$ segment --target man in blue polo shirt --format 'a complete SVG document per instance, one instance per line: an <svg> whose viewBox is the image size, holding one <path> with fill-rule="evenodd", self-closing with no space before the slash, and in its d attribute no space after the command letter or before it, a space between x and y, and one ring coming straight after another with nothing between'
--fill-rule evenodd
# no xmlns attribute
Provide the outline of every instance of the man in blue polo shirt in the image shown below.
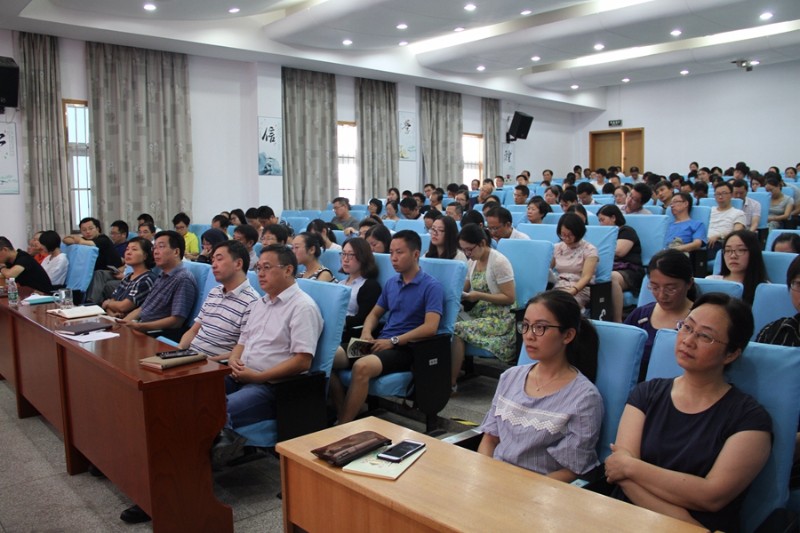
<svg viewBox="0 0 800 533"><path fill-rule="evenodd" d="M194 306L199 291L194 277L182 264L185 248L185 240L176 231L159 231L155 236L153 255L156 266L161 269L161 273L155 282L147 298L141 306L127 315L121 322L130 328L141 331L165 330L165 335L178 341L185 330L184 325Z"/></svg>
<svg viewBox="0 0 800 533"><path fill-rule="evenodd" d="M332 394L338 397L337 403L339 424L354 420L367 396L370 379L385 374L407 371L412 367L412 352L408 342L436 335L443 310L444 300L443 286L435 279L421 270L418 263L421 247L421 240L418 234L409 230L401 230L393 236L389 251L393 268L398 274L388 280L378 301L364 322L362 339L373 341L372 354L361 357L353 364L351 384L345 397L341 394L342 387L337 378L332 383ZM373 339L373 331L379 326L379 320L388 310L390 314L387 321L377 338Z"/></svg>

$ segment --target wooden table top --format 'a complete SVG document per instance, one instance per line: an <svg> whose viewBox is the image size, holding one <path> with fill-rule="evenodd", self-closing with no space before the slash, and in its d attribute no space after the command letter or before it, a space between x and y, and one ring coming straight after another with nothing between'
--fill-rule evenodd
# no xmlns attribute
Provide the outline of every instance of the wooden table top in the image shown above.
<svg viewBox="0 0 800 533"><path fill-rule="evenodd" d="M699 532L702 528L620 501L578 488L456 446L374 417L370 417L281 443L276 447L283 459L297 461L317 473L365 495L380 504L398 510L418 521L440 531L577 531L590 529L596 531ZM376 431L396 442L405 439L421 440L427 444L427 450L401 477L394 481L347 473L315 457L310 450L364 430Z"/></svg>

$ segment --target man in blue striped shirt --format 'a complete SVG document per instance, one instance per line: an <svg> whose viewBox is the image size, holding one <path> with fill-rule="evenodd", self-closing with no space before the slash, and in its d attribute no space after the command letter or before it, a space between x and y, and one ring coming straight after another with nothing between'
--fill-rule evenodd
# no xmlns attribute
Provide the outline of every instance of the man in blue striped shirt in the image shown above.
<svg viewBox="0 0 800 533"><path fill-rule="evenodd" d="M209 355L210 359L218 361L227 359L231 350L238 342L240 333L249 316L249 305L260 296L248 282L247 274L250 264L249 252L243 244L237 241L229 240L217 244L212 251L212 272L216 280L221 284L210 291L193 325L182 337L179 346L183 349L188 348Z"/></svg>

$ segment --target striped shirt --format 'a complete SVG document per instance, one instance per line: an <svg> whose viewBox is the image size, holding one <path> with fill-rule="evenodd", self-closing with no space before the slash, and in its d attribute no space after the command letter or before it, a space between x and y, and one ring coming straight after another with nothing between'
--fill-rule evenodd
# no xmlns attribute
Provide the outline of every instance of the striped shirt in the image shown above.
<svg viewBox="0 0 800 533"><path fill-rule="evenodd" d="M118 301L122 301L129 299L134 302L135 307L140 307L147 297L151 290L155 282L156 277L151 271L147 271L134 279L132 273L127 274L119 284L112 294L111 299Z"/></svg>
<svg viewBox="0 0 800 533"><path fill-rule="evenodd" d="M201 353L212 355L218 355L231 351L238 341L242 327L246 324L250 313L249 308L250 304L258 298L258 294L251 286L249 280L245 279L243 283L233 290L226 292L222 285L213 288L209 293L196 319L202 325L191 343L191 348Z"/></svg>

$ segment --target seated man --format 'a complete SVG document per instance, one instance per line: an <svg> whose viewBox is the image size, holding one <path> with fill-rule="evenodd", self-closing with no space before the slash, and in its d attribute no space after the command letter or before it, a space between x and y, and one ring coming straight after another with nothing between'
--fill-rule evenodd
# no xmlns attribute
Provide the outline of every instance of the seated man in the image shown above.
<svg viewBox="0 0 800 533"><path fill-rule="evenodd" d="M722 182L715 188L714 195L718 206L711 209L710 225L708 231L708 255L709 259L713 259L720 248L722 243L727 235L736 230L745 229L746 218L744 212L732 206L732 199L733 187L728 183Z"/></svg>
<svg viewBox="0 0 800 533"><path fill-rule="evenodd" d="M453 220L457 222L461 221L462 216L463 212L463 207L460 203L456 202L451 202L445 209L446 216L450 216Z"/></svg>
<svg viewBox="0 0 800 533"><path fill-rule="evenodd" d="M332 395L337 404L339 424L354 420L367 396L370 379L385 374L411 370L413 353L407 343L435 335L443 312L444 294L441 284L434 278L421 270L418 263L421 246L420 235L410 230L401 230L393 236L389 251L393 268L398 274L388 280L377 303L364 322L362 339L373 342L372 353L356 360L352 368L352 380L345 398L342 392L342 383L332 374ZM391 314L376 340L373 336L380 319L388 310Z"/></svg>
<svg viewBox="0 0 800 533"><path fill-rule="evenodd" d="M120 323L139 331L165 330L164 335L177 341L184 332L183 327L193 308L197 297L198 290L194 276L182 264L185 247L184 238L175 231L163 231L156 234L153 254L155 265L162 270L144 303L138 308L129 313Z"/></svg>
<svg viewBox="0 0 800 533"><path fill-rule="evenodd" d="M659 214L666 214L667 210L670 206L674 191L673 186L665 180L663 180L656 184L655 190L656 196L660 204L657 208L660 210Z"/></svg>
<svg viewBox="0 0 800 533"><path fill-rule="evenodd" d="M595 190L594 186L588 182L582 182L577 185L576 190L577 195L579 200L582 205L591 205L596 203L593 197Z"/></svg>
<svg viewBox="0 0 800 533"><path fill-rule="evenodd" d="M653 213L643 207L650 201L652 194L651 188L645 182L637 182L634 185L632 190L628 193L625 206L623 210L625 214L629 214L634 215L638 214L649 215Z"/></svg>
<svg viewBox="0 0 800 533"><path fill-rule="evenodd" d="M356 230L358 229L358 220L350 214L350 207L349 200L344 197L338 197L333 199L333 210L335 214L334 218L330 221L337 229L342 230L349 228Z"/></svg>
<svg viewBox="0 0 800 533"><path fill-rule="evenodd" d="M234 231L233 239L244 244L248 251L250 259L250 270L254 270L258 261L258 258L254 250L254 247L259 237L258 231L252 226L248 224L243 224L236 227Z"/></svg>
<svg viewBox="0 0 800 533"><path fill-rule="evenodd" d="M122 220L116 220L111 225L109 231L109 236L117 253L123 258L125 254L127 247L129 228L128 224Z"/></svg>
<svg viewBox="0 0 800 533"><path fill-rule="evenodd" d="M138 225L138 236L146 239L152 243L156 232L155 226L151 223L145 222Z"/></svg>
<svg viewBox="0 0 800 533"><path fill-rule="evenodd" d="M264 227L260 241L264 247L273 244L277 244L286 245L289 238L289 231L286 225L277 224L270 224Z"/></svg>
<svg viewBox="0 0 800 533"><path fill-rule="evenodd" d="M185 242L185 254L188 259L196 260L197 256L199 253L199 242L196 234L189 231L190 219L183 211L173 217L172 221L174 230L182 236Z"/></svg>
<svg viewBox="0 0 800 533"><path fill-rule="evenodd" d="M20 249L15 249L9 240L5 237L0 237L0 274L7 280L11 278L15 278L17 284L47 294L51 293L53 289L50 278L44 269L30 254Z"/></svg>
<svg viewBox="0 0 800 533"><path fill-rule="evenodd" d="M409 219L418 219L420 216L420 208L418 202L412 197L408 198L404 198L399 204L401 212L404 218Z"/></svg>
<svg viewBox="0 0 800 533"><path fill-rule="evenodd" d="M212 272L216 280L221 284L210 291L193 325L182 337L178 347L183 349L190 348L198 352L209 355L211 360L220 361L226 359L239 340L241 330L246 323L250 312L249 305L260 297L248 280L247 273L249 266L249 253L244 245L237 241L229 240L215 245L212 252Z"/></svg>
<svg viewBox="0 0 800 533"><path fill-rule="evenodd" d="M499 240L504 238L530 240L528 235L519 231L513 227L513 219L509 210L503 207L495 206L486 213L486 226L495 242L499 242Z"/></svg>
<svg viewBox="0 0 800 533"><path fill-rule="evenodd" d="M515 205L526 205L528 198L530 194L530 189L525 185L520 184L514 187L513 198Z"/></svg>
<svg viewBox="0 0 800 533"><path fill-rule="evenodd" d="M267 294L253 302L249 309L250 315L228 359L232 374L225 378L228 418L225 426L212 452L212 463L222 466L238 454L244 441L243 437L235 433L236 428L275 418L275 399L272 387L268 382L297 375L310 369L323 326L322 317L313 299L302 291L296 283L297 260L292 250L283 245L270 245L262 250L256 269L261 287Z"/></svg>
<svg viewBox="0 0 800 533"><path fill-rule="evenodd" d="M97 246L99 253L94 267L94 271L105 270L110 266L118 268L122 266L122 259L115 249L112 241L106 235L102 234L101 224L99 220L91 217L86 217L80 221L79 226L81 233L80 235L71 235L65 236L62 240L63 243L68 245L77 244L88 246Z"/></svg>

